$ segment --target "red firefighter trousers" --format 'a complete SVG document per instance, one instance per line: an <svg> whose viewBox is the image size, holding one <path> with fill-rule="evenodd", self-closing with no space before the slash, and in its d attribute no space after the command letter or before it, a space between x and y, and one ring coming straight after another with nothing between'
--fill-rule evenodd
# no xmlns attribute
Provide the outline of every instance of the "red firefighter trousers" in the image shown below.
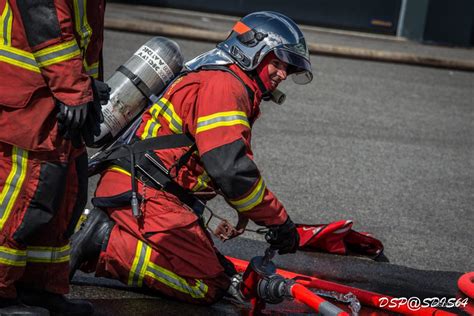
<svg viewBox="0 0 474 316"><path fill-rule="evenodd" d="M16 298L16 287L21 286L49 291L55 293L64 294L69 291L68 271L69 267L69 237L73 232L75 223L85 205L87 194L87 157L84 148L78 149L73 148L69 141L62 141L55 151L41 152L28 151L15 146L0 142L0 298Z"/></svg>
<svg viewBox="0 0 474 316"><path fill-rule="evenodd" d="M187 206L182 204L176 197L168 193L150 188L144 188L140 182L137 188L144 198L142 205L142 217L137 220L132 214L131 208L108 209L109 214L115 225L111 232L106 248L102 251L96 269L96 275L116 279L131 286L144 287L156 290L164 295L195 304L211 304L223 296L230 283L219 261L211 239L198 222L198 218ZM107 171L102 177L96 192L97 197L113 196L130 189L130 178L126 175L111 171Z"/></svg>

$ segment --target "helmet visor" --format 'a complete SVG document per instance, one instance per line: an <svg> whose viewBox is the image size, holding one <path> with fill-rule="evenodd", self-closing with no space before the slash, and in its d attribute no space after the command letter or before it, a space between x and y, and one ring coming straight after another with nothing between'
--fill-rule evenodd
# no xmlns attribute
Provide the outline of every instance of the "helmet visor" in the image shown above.
<svg viewBox="0 0 474 316"><path fill-rule="evenodd" d="M290 69L289 74L291 74L294 82L301 85L307 84L311 82L313 78L311 66L310 62L305 58L298 54L282 48L278 48L274 50L275 55L281 60L291 66L288 68Z"/></svg>

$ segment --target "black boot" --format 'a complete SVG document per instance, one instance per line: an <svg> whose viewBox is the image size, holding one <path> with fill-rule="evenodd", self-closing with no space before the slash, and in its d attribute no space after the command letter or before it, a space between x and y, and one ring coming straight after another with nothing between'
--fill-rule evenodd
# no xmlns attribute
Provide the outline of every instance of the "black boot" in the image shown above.
<svg viewBox="0 0 474 316"><path fill-rule="evenodd" d="M85 262L98 258L102 249L106 247L114 222L110 220L107 214L98 208L93 208L79 231L74 234L71 238L70 269L70 280L78 268Z"/></svg>
<svg viewBox="0 0 474 316"><path fill-rule="evenodd" d="M50 314L48 310L43 308L37 307L22 305L18 299L6 299L0 298L0 315L3 316L49 316Z"/></svg>
<svg viewBox="0 0 474 316"><path fill-rule="evenodd" d="M24 304L32 306L44 308L48 310L52 316L88 316L93 314L93 307L90 302L82 300L69 300L63 295L40 290L36 290L23 288L18 290L19 300Z"/></svg>

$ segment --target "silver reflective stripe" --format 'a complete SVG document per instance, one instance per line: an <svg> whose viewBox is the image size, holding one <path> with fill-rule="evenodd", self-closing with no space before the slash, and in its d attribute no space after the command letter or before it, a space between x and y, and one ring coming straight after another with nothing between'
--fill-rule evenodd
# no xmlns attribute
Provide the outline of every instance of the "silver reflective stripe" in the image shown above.
<svg viewBox="0 0 474 316"><path fill-rule="evenodd" d="M33 262L44 262L49 263L64 262L69 260L70 251L70 247L55 248L29 247L27 250L27 260Z"/></svg>
<svg viewBox="0 0 474 316"><path fill-rule="evenodd" d="M131 272L133 275L131 281L129 285L136 286L141 286L142 284L142 279L140 275L146 261L148 245L140 241L138 241L138 246L142 245L141 246L140 252L137 264Z"/></svg>
<svg viewBox="0 0 474 316"><path fill-rule="evenodd" d="M87 70L87 74L90 76L94 76L93 77L98 75L99 71L98 66L96 66Z"/></svg>
<svg viewBox="0 0 474 316"><path fill-rule="evenodd" d="M167 273L165 273L159 269L155 269L152 265L148 265L147 272L153 274L154 278L165 284L182 292L190 294L194 298L204 298L207 291L207 286L200 280L196 280L198 287L192 287L184 281L184 278L180 283L179 276L173 277L174 273L170 271Z"/></svg>
<svg viewBox="0 0 474 316"><path fill-rule="evenodd" d="M86 0L79 0L74 2L76 2L76 9L78 10L76 14L76 18L78 18L79 25L77 27L77 31L80 33L81 37L81 48L85 51L89 43L92 33L88 25L85 9L86 7Z"/></svg>
<svg viewBox="0 0 474 316"><path fill-rule="evenodd" d="M30 58L17 54L14 53L10 51L8 51L4 49L0 46L0 56L1 56L15 60L19 61L20 62L25 63L32 66L33 67L38 67L38 65L35 59Z"/></svg>
<svg viewBox="0 0 474 316"><path fill-rule="evenodd" d="M5 4L5 11L6 9L5 15L3 21L3 33L2 31L3 37L3 44L7 46L11 45L10 40L10 34L9 25L11 22L11 10L9 5L7 1Z"/></svg>
<svg viewBox="0 0 474 316"><path fill-rule="evenodd" d="M205 126L220 122L224 122L236 120L242 120L247 122L248 124L248 118L244 115L232 115L230 116L222 116L214 118L204 121L200 122L197 124L197 128L201 128Z"/></svg>
<svg viewBox="0 0 474 316"><path fill-rule="evenodd" d="M6 180L3 188L0 194L0 230L8 218L9 214L12 209L16 199L17 198L25 177L27 166L28 157L28 153L29 152L15 146L14 145L12 152L12 168Z"/></svg>
<svg viewBox="0 0 474 316"><path fill-rule="evenodd" d="M260 203L263 198L263 197L266 187L262 179L260 177L259 184L258 182L256 189L255 187L256 192L254 191L248 196L253 195L249 200L242 203L240 201L232 200L231 201L232 205L234 205L238 210L242 212L247 211L251 209Z"/></svg>
<svg viewBox="0 0 474 316"><path fill-rule="evenodd" d="M18 250L6 248L7 247L1 247L0 245L0 264L10 265L15 266L25 266L27 257L25 251Z"/></svg>
<svg viewBox="0 0 474 316"><path fill-rule="evenodd" d="M75 52L79 50L79 48L75 42L74 45L55 51L52 52L41 56L35 55L36 61L37 59L38 64L44 64L52 60Z"/></svg>
<svg viewBox="0 0 474 316"><path fill-rule="evenodd" d="M157 104L161 109L160 113L164 112L165 113L169 116L170 119L169 120L170 124L180 133L182 133L182 128L181 124L177 121L176 120L174 116L176 115L169 107L169 106L161 101L161 98L157 103Z"/></svg>
<svg viewBox="0 0 474 316"><path fill-rule="evenodd" d="M150 138L156 136L153 132L154 132L155 128L159 125L153 118L148 128L148 130L145 136L145 140L146 138Z"/></svg>
<svg viewBox="0 0 474 316"><path fill-rule="evenodd" d="M266 186L262 185L256 195L251 199L245 203L241 205L238 206L239 209L245 209L249 207L250 205L255 204L256 204L259 199L261 198L264 193L265 189L265 187Z"/></svg>

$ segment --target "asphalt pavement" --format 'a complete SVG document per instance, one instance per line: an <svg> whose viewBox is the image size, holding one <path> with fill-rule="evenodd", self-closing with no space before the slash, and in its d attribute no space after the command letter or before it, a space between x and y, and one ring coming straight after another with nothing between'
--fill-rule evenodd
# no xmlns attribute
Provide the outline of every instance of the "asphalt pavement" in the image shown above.
<svg viewBox="0 0 474 316"><path fill-rule="evenodd" d="M255 125L252 144L256 162L263 174L267 185L284 204L295 222L312 223L324 223L348 218L355 222L354 229L370 232L384 243L386 255L393 265L428 271L446 271L453 275L474 269L474 73L404 65L317 56L311 58L314 71L314 81L306 86L299 86L288 80L280 86L287 94L287 102L281 106L269 103L262 103L262 116ZM473 58L473 50L428 46L382 37L333 33L317 30L336 43L343 37L350 37L345 43L360 47L369 42L378 47L401 51L411 50L451 58ZM130 57L151 35L106 30L104 52L106 78L110 77L116 68ZM213 44L175 38L187 60L214 47ZM262 240L261 236L251 233L245 233L241 242L230 242L225 248L236 257L248 251L247 240ZM220 199L209 204L219 214L235 220L235 213ZM143 16L144 21L153 15L147 10L139 8L130 12L130 16ZM85 297L88 292L83 285L73 289L73 297ZM114 294L102 291L103 299L114 299ZM114 14L113 6L108 6L109 14ZM89 193L93 194L94 184L92 180Z"/></svg>

